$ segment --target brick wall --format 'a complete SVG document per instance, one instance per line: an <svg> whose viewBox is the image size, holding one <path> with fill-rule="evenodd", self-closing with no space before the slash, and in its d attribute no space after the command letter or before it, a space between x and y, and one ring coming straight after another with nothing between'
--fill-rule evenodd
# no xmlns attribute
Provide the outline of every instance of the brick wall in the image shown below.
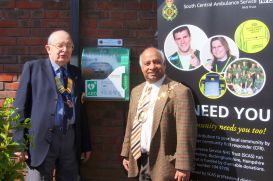
<svg viewBox="0 0 273 181"><path fill-rule="evenodd" d="M48 34L55 29L63 29L70 30L70 12L71 14L70 0L1 0L0 5L0 106L5 97L14 97L18 86L18 81L23 64L27 61L33 59L46 56L44 48ZM154 37L157 28L156 21L156 0L80 0L80 49L87 46L96 46L97 38L122 38L124 42L124 47L131 48L130 72L130 84L131 88L143 81L138 62L138 57L141 51L147 46L156 45L156 41ZM91 160L86 163L82 166L82 175L85 181L117 181L128 180L121 164L120 152L125 128L128 106L128 102L110 102L88 101L86 109L88 114L91 131L91 136L94 149Z"/></svg>
<svg viewBox="0 0 273 181"><path fill-rule="evenodd" d="M1 0L0 3L0 107L6 97L15 97L16 91L18 87L18 81L23 64L29 60L44 57L46 53L44 46L46 43L48 34L53 30L62 28L68 30L70 29L70 6L69 0L62 1L52 0L42 1L44 0Z"/></svg>
<svg viewBox="0 0 273 181"><path fill-rule="evenodd" d="M80 41L81 47L96 45L97 38L122 38L124 42L124 47L127 47L131 49L131 60L130 65L131 69L130 80L130 84L131 88L143 80L140 70L138 61L138 57L143 48L147 46L155 45L156 42L154 36L157 27L156 20L156 0L116 0L112 1L102 0L98 1L82 0L81 6L80 31ZM126 121L126 115L128 108L128 103L122 102L97 102L91 101L87 103L87 110L91 124L92 137L94 149L93 156L90 162L89 162L82 167L83 175L86 180L99 181L107 180L116 181L128 180L121 164L120 152L122 143Z"/></svg>

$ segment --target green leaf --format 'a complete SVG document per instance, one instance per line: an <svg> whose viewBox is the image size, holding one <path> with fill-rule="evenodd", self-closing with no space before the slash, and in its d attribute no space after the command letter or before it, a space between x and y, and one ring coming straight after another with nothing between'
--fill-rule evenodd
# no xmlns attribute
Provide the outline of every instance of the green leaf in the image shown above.
<svg viewBox="0 0 273 181"><path fill-rule="evenodd" d="M30 123L30 119L27 119L21 122L19 118L20 118L19 114L15 113L16 109L12 107L13 101L13 99L9 98L7 98L0 110L0 181L14 181L14 179L18 178L22 180L23 180L23 174L22 169L23 171L26 167L25 162L17 162L19 161L14 159L14 152L21 152L26 150L27 146L28 145L24 144L20 144L14 141L13 137L12 136L12 129L26 129L30 128L31 124ZM27 138L30 135L26 135Z"/></svg>

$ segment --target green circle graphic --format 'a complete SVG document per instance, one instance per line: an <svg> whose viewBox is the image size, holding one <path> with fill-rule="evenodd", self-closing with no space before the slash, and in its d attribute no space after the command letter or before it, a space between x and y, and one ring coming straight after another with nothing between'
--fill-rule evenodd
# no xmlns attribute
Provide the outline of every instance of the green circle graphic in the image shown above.
<svg viewBox="0 0 273 181"><path fill-rule="evenodd" d="M259 52L265 48L269 42L270 37L270 33L268 27L262 22L258 20L247 20L239 25L235 32L235 41L240 50L247 53L255 53Z"/></svg>
<svg viewBox="0 0 273 181"><path fill-rule="evenodd" d="M204 74L199 81L199 89L202 94L206 97L210 99L217 99L221 97L225 94L226 90L226 82L224 78L221 74L209 72L209 73Z"/></svg>

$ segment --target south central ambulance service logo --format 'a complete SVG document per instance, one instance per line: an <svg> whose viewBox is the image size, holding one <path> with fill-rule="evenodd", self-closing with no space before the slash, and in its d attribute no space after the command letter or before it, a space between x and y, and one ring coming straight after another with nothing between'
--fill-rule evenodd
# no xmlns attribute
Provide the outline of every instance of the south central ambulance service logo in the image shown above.
<svg viewBox="0 0 273 181"><path fill-rule="evenodd" d="M164 7L163 6L162 14L164 18L168 21L171 21L177 16L178 12L176 5L172 2L175 0L167 0L165 1L166 3Z"/></svg>

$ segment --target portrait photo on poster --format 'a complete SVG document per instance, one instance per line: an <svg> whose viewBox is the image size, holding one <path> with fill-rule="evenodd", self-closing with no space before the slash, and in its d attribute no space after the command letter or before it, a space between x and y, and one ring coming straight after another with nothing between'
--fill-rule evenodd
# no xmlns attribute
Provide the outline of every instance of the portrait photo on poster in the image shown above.
<svg viewBox="0 0 273 181"><path fill-rule="evenodd" d="M185 24L176 27L170 31L165 39L164 46L164 52L166 57L168 61L173 67L182 71L190 71L198 69L198 68L202 65L200 59L200 50L202 49L204 42L206 42L208 38L204 31L198 27L193 25Z"/></svg>
<svg viewBox="0 0 273 181"><path fill-rule="evenodd" d="M237 46L235 42L230 38L226 36L222 35L217 35L209 38L205 43L200 53L200 59L205 69L211 72L216 72L222 74L227 70L229 64L239 57L239 51Z"/></svg>
<svg viewBox="0 0 273 181"><path fill-rule="evenodd" d="M230 64L224 76L226 81L227 87L228 90L234 95L238 97L246 98L255 96L256 95L262 90L266 82L266 74L262 65L255 60L248 58L239 58Z"/></svg>

